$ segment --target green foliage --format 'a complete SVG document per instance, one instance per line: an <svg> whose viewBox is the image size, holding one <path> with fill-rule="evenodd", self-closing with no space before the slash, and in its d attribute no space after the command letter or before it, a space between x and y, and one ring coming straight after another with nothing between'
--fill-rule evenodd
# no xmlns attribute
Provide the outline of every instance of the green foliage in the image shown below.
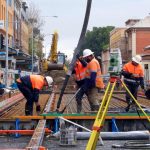
<svg viewBox="0 0 150 150"><path fill-rule="evenodd" d="M97 56L101 55L101 53L102 51L107 49L109 46L109 37L110 31L111 31L115 28L112 26L108 26L106 27L93 27L93 30L91 31L88 30L85 37L85 41L82 47L82 51L83 50L87 48L90 49L94 52L95 56Z"/></svg>
<svg viewBox="0 0 150 150"><path fill-rule="evenodd" d="M42 53L43 45L41 40L39 40L33 39L33 52L34 56L36 55L40 58L44 57L43 56L43 51ZM32 40L30 37L29 40L29 54L32 55Z"/></svg>

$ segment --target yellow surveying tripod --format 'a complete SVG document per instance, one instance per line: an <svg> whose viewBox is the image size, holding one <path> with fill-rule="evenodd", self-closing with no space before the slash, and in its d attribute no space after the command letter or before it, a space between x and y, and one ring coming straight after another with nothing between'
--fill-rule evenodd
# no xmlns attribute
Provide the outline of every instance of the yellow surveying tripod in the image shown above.
<svg viewBox="0 0 150 150"><path fill-rule="evenodd" d="M109 105L110 101L112 97L113 92L117 81L120 80L120 81L125 89L129 94L134 101L137 106L139 107L142 112L146 117L149 122L150 122L150 118L148 116L144 111L140 105L131 93L130 91L125 84L125 83L118 78L116 76L116 78L113 83L112 86L111 85L112 82L109 81L109 82L106 89L105 93L103 97L101 105L96 117L94 124L92 128L91 136L90 137L88 143L86 147L86 150L95 150L96 148L97 142L100 135L100 133L105 121L105 119Z"/></svg>

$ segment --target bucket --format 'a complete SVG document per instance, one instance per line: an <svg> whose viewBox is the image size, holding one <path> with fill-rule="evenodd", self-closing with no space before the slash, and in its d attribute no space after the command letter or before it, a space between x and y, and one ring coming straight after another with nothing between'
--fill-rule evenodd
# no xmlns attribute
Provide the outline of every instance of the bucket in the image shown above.
<svg viewBox="0 0 150 150"><path fill-rule="evenodd" d="M76 146L77 142L77 133L76 135L77 129L71 126L71 127L63 129L60 129L60 145L63 146Z"/></svg>

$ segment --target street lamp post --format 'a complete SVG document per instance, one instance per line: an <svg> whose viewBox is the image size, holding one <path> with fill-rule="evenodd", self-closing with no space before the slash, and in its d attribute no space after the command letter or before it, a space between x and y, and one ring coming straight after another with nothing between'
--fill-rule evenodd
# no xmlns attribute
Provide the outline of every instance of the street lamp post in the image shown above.
<svg viewBox="0 0 150 150"><path fill-rule="evenodd" d="M34 40L33 42L34 36L33 30L34 28L34 23L38 21L37 20L33 18L28 19L30 20L31 32L31 47L32 55L32 59L31 66L32 64L31 69L32 75L33 73L33 66L34 62L33 58L34 54L33 55L34 51L33 52L34 44Z"/></svg>

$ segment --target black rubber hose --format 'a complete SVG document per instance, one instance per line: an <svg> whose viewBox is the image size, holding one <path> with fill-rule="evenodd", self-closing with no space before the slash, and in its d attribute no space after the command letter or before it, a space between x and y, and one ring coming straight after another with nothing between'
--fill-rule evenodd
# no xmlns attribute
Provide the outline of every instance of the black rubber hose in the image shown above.
<svg viewBox="0 0 150 150"><path fill-rule="evenodd" d="M57 104L57 110L59 109L62 99L62 97L64 93L66 87L69 79L72 73L72 71L74 67L74 65L76 61L76 56L79 52L81 49L81 47L83 43L85 36L89 20L90 12L91 8L92 0L87 0L87 4L85 16L83 25L79 40L76 48L74 52L74 53L71 63L70 63L68 71L65 77L65 79L63 83L61 91Z"/></svg>

